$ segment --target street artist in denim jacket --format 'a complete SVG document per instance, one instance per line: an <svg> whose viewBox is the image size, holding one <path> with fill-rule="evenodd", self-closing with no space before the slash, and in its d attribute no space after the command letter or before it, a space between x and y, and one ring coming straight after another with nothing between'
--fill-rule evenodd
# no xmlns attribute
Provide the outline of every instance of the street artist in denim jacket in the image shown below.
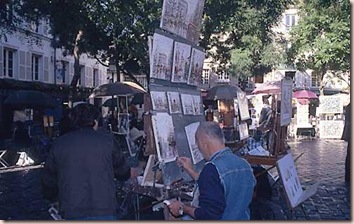
<svg viewBox="0 0 354 224"><path fill-rule="evenodd" d="M178 158L177 163L190 174L193 179L197 180L198 190L198 201L197 205L186 205L179 201L174 201L168 206L172 215L177 216L185 214L197 220L250 220L250 214L249 205L252 199L253 191L256 182L254 177L252 168L247 161L235 155L231 150L225 146L223 133L218 124L211 122L202 122L199 126L196 132L196 142L203 156L207 162L201 171L200 175L194 170L190 159L185 157Z"/></svg>

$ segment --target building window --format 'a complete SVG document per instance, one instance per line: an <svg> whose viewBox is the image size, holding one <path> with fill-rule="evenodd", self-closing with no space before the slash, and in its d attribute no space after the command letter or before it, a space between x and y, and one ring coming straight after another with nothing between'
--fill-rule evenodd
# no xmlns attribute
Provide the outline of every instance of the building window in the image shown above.
<svg viewBox="0 0 354 224"><path fill-rule="evenodd" d="M285 14L285 27L288 32L291 28L291 27L295 25L295 15L293 14Z"/></svg>
<svg viewBox="0 0 354 224"><path fill-rule="evenodd" d="M82 79L84 78L85 80L85 66L84 65L80 65L80 75L78 81L78 86L81 86L82 84Z"/></svg>
<svg viewBox="0 0 354 224"><path fill-rule="evenodd" d="M39 32L39 23L37 22L32 21L30 22L29 22L28 26L30 31L37 33Z"/></svg>
<svg viewBox="0 0 354 224"><path fill-rule="evenodd" d="M229 74L227 72L223 71L219 73L218 74L218 81L225 82L229 82L230 81L229 78Z"/></svg>
<svg viewBox="0 0 354 224"><path fill-rule="evenodd" d="M13 77L14 75L14 51L9 49L4 49L3 52L3 72L4 76L9 77Z"/></svg>
<svg viewBox="0 0 354 224"><path fill-rule="evenodd" d="M36 55L32 55L31 71L32 75L32 80L39 80L39 68L40 56Z"/></svg>
<svg viewBox="0 0 354 224"><path fill-rule="evenodd" d="M202 84L209 84L210 74L210 69L203 69L202 78Z"/></svg>
<svg viewBox="0 0 354 224"><path fill-rule="evenodd" d="M93 87L97 87L99 84L99 70L97 69L93 69Z"/></svg>
<svg viewBox="0 0 354 224"><path fill-rule="evenodd" d="M311 78L311 85L314 87L318 87L319 85L320 79L318 74L312 73Z"/></svg>

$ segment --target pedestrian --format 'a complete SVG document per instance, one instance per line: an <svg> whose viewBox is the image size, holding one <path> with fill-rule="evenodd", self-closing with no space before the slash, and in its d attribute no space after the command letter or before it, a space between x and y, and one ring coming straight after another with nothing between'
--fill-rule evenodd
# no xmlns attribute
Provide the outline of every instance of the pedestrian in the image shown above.
<svg viewBox="0 0 354 224"><path fill-rule="evenodd" d="M342 138L340 139L344 140L348 142L347 147L347 153L345 161L345 182L351 183L350 182L350 159L351 135L350 137L351 131L350 132L351 123L351 103L349 103L346 108L345 113L345 123L343 131Z"/></svg>
<svg viewBox="0 0 354 224"><path fill-rule="evenodd" d="M184 157L177 158L177 164L183 168L193 179L197 181L197 188L194 194L194 198L191 204L189 205L177 200L168 205L170 212L177 217L184 214L189 216L193 219L200 220L250 220L250 214L249 206L252 199L254 186L256 182L254 177L252 168L248 162L242 158L235 155L230 148L226 147L223 132L217 123L211 122L202 122L197 129L195 136L197 144L206 162L200 174L194 170L190 158Z"/></svg>
<svg viewBox="0 0 354 224"><path fill-rule="evenodd" d="M52 202L58 202L60 215L65 219L100 220L112 220L116 219L117 204L116 197L116 187L114 178L122 181L126 181L132 176L136 176L135 170L129 167L125 158L113 136L113 135L97 131L98 121L100 114L94 105L83 103L73 108L72 115L74 130L64 135L59 137L54 141L48 157L45 163L42 181L43 192L45 197Z"/></svg>
<svg viewBox="0 0 354 224"><path fill-rule="evenodd" d="M263 137L264 141L266 144L266 148L269 152L270 148L270 139L272 119L272 111L271 107L269 103L269 95L266 95L262 97L263 102L263 106L260 113L259 125L258 130L261 130L263 133Z"/></svg>

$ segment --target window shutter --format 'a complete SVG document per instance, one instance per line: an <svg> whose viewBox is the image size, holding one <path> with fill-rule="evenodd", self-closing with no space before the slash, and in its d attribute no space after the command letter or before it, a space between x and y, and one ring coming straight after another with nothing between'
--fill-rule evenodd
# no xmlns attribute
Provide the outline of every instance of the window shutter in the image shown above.
<svg viewBox="0 0 354 224"><path fill-rule="evenodd" d="M43 81L45 82L49 82L49 57L43 57L43 65L44 63L43 70ZM41 80L41 77L39 77L39 80Z"/></svg>
<svg viewBox="0 0 354 224"><path fill-rule="evenodd" d="M67 80L67 84L70 84L73 78L74 74L74 64L73 63L69 63L69 69L68 67L69 73L69 78Z"/></svg>
<svg viewBox="0 0 354 224"><path fill-rule="evenodd" d="M4 76L3 71L4 71L3 68L3 48L4 47L0 46L0 77L3 77Z"/></svg>
<svg viewBox="0 0 354 224"><path fill-rule="evenodd" d="M26 54L25 58L26 56L25 62L26 60L25 64L26 62L25 71L26 69L25 75L25 79L29 81L33 80L32 79L31 64L31 56L29 52L24 53Z"/></svg>
<svg viewBox="0 0 354 224"><path fill-rule="evenodd" d="M93 85L93 69L90 67L88 67L86 71L86 75L87 73L86 77L87 77L86 83L86 87L92 87Z"/></svg>
<svg viewBox="0 0 354 224"><path fill-rule="evenodd" d="M26 52L22 51L19 51L19 79L21 80L25 80L26 78Z"/></svg>

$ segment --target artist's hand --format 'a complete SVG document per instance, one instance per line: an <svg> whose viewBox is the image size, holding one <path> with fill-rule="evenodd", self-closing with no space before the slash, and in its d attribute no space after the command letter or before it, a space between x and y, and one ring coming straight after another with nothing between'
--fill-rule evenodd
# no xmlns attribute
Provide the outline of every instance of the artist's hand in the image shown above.
<svg viewBox="0 0 354 224"><path fill-rule="evenodd" d="M181 215L180 212L180 208L182 204L183 207L183 203L180 201L177 200L173 201L170 205L166 206L168 207L171 214L175 217L177 217Z"/></svg>
<svg viewBox="0 0 354 224"><path fill-rule="evenodd" d="M192 163L190 158L186 157L178 157L176 161L178 166L182 168L187 171L193 170L193 168Z"/></svg>
<svg viewBox="0 0 354 224"><path fill-rule="evenodd" d="M131 167L130 172L130 177L133 178L137 177L138 176L142 173L141 168L137 167Z"/></svg>

